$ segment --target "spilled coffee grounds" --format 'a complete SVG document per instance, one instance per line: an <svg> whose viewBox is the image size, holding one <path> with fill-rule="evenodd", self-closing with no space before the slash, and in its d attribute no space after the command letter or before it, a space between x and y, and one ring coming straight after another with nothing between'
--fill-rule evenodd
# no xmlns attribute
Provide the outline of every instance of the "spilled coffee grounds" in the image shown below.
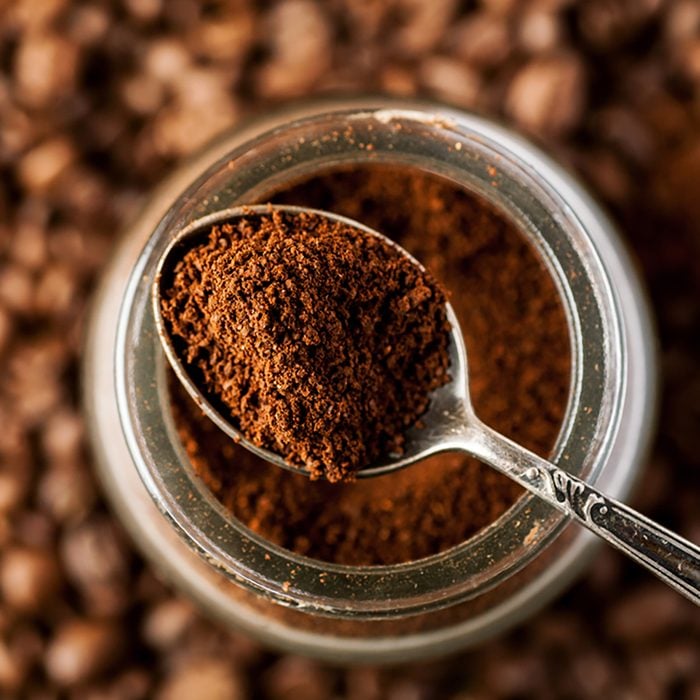
<svg viewBox="0 0 700 700"><path fill-rule="evenodd" d="M161 310L168 329L196 383L225 406L224 413L252 441L309 470L312 477L324 477L333 482L352 477L355 471L390 453L401 453L405 433L427 409L431 391L448 381L448 330L444 292L433 278L388 242L343 223L313 214L273 211L214 226L205 240L191 244L189 238L175 253L176 267L162 282Z"/></svg>
<svg viewBox="0 0 700 700"><path fill-rule="evenodd" d="M469 352L470 393L477 414L488 424L543 456L551 452L564 414L569 387L570 357L567 323L557 290L546 268L516 227L481 199L440 178L405 168L389 166L360 166L324 173L276 193L266 193L263 199L324 209L353 218L391 237L421 261L450 292L450 301L457 315ZM310 480L267 463L225 437L173 381L173 417L185 449L196 472L233 515L259 535L283 547L323 560L350 565L392 564L421 558L457 545L497 519L517 500L523 491L510 479L462 454L440 454L402 471L381 477L336 484Z"/></svg>

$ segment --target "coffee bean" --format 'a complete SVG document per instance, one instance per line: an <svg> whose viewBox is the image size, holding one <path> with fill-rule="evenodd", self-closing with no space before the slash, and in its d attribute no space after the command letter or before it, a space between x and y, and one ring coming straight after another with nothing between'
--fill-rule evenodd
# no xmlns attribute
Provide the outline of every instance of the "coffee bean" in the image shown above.
<svg viewBox="0 0 700 700"><path fill-rule="evenodd" d="M41 476L37 488L37 498L42 507L58 522L69 524L74 524L81 521L90 511L96 499L95 486L93 479L81 462L73 463L61 461L46 470Z"/></svg>
<svg viewBox="0 0 700 700"><path fill-rule="evenodd" d="M35 30L49 25L55 21L68 4L68 0L18 0L11 5L8 20L11 25L15 25L24 30Z"/></svg>
<svg viewBox="0 0 700 700"><path fill-rule="evenodd" d="M579 58L573 54L562 55L536 59L525 65L514 77L509 87L505 103L506 111L520 126L541 135L557 136L574 128L580 121L586 101L585 69Z"/></svg>
<svg viewBox="0 0 700 700"><path fill-rule="evenodd" d="M155 113L163 104L166 99L166 93L162 83L155 78L144 74L139 74L126 80L121 87L121 93L122 99L127 107L132 111L140 115L147 115Z"/></svg>
<svg viewBox="0 0 700 700"><path fill-rule="evenodd" d="M0 638L0 690L8 692L18 692L23 684L26 677L26 672L21 662L6 645Z"/></svg>
<svg viewBox="0 0 700 700"><path fill-rule="evenodd" d="M32 311L33 282L30 273L20 266L0 267L0 304L9 311L27 315Z"/></svg>
<svg viewBox="0 0 700 700"><path fill-rule="evenodd" d="M16 509L22 502L26 494L28 484L26 476L19 471L12 469L3 468L0 472L0 513L12 511Z"/></svg>
<svg viewBox="0 0 700 700"><path fill-rule="evenodd" d="M25 187L30 191L40 192L51 186L73 161L75 157L75 151L73 146L67 139L58 137L40 144L27 153L18 164L18 177Z"/></svg>
<svg viewBox="0 0 700 700"><path fill-rule="evenodd" d="M0 587L4 601L21 612L36 612L57 593L60 585L60 572L56 561L50 551L34 549L23 547L15 547L5 550L0 561Z"/></svg>
<svg viewBox="0 0 700 700"><path fill-rule="evenodd" d="M625 597L616 608L612 609L606 619L606 626L609 633L613 638L634 642L653 640L681 623L688 613L687 603L670 589L658 584L650 583L646 586L639 588Z"/></svg>
<svg viewBox="0 0 700 700"><path fill-rule="evenodd" d="M81 450L84 430L82 419L77 412L66 407L49 418L42 428L42 446L45 453L52 462L68 464L77 462Z"/></svg>
<svg viewBox="0 0 700 700"><path fill-rule="evenodd" d="M191 625L195 617L195 612L189 602L178 598L174 598L160 603L151 610L144 621L143 636L148 643L160 649L166 649L176 644Z"/></svg>
<svg viewBox="0 0 700 700"><path fill-rule="evenodd" d="M103 40L109 28L110 20L109 14L102 8L94 4L77 7L76 5L70 15L68 25L68 33L72 40L81 48L90 47L96 45L99 41Z"/></svg>
<svg viewBox="0 0 700 700"><path fill-rule="evenodd" d="M33 212L27 212L25 221L21 218L17 225L17 229L11 243L11 258L26 270L36 270L41 268L46 262L47 255L45 222L43 217L44 209L43 207Z"/></svg>
<svg viewBox="0 0 700 700"><path fill-rule="evenodd" d="M185 47L174 38L163 38L154 40L148 45L144 61L144 66L147 73L167 85L171 85L175 83L181 73L189 67L191 59Z"/></svg>
<svg viewBox="0 0 700 700"><path fill-rule="evenodd" d="M117 662L117 656L123 646L123 641L120 630L114 623L103 621L76 618L65 622L58 627L47 648L45 664L48 676L60 686L69 686L87 680Z"/></svg>
<svg viewBox="0 0 700 700"><path fill-rule="evenodd" d="M174 671L166 679L155 696L160 700L189 700L194 697L199 697L214 700L244 700L246 696L245 688L235 670L230 663L222 659L196 659Z"/></svg>
<svg viewBox="0 0 700 700"><path fill-rule="evenodd" d="M522 48L531 53L543 53L554 50L560 42L564 31L562 18L557 13L555 8L540 7L536 5L534 9L527 11L519 18L517 30L517 41Z"/></svg>
<svg viewBox="0 0 700 700"><path fill-rule="evenodd" d="M449 27L457 6L456 0L433 0L428 6L421 0L397 0L397 14L400 19L393 35L391 43L393 49L403 55L413 57L419 56L437 47L443 38Z"/></svg>
<svg viewBox="0 0 700 700"><path fill-rule="evenodd" d="M143 22L151 22L157 19L161 13L163 8L163 0L124 0L124 4L128 12L136 19Z"/></svg>
<svg viewBox="0 0 700 700"><path fill-rule="evenodd" d="M75 85L78 72L79 53L76 46L58 34L41 30L24 34L20 42L15 59L15 77L17 94L21 103L36 108L47 107L51 102L65 97L71 93Z"/></svg>
<svg viewBox="0 0 700 700"><path fill-rule="evenodd" d="M121 533L109 519L97 517L93 518L67 531L62 540L60 548L62 561L68 577L82 593L86 605L95 615L114 615L123 612L129 601L129 564L131 556Z"/></svg>
<svg viewBox="0 0 700 700"><path fill-rule="evenodd" d="M486 11L471 14L461 20L449 31L448 40L450 48L470 65L482 68L491 68L499 65L506 60L513 49L513 42L511 41L509 24L506 18Z"/></svg>
<svg viewBox="0 0 700 700"><path fill-rule="evenodd" d="M264 680L264 687L272 700L292 700L296 698L303 697L309 700L324 700L331 695L331 680L325 670L309 661L301 658L287 657L276 662L268 671Z"/></svg>
<svg viewBox="0 0 700 700"><path fill-rule="evenodd" d="M462 61L453 58L438 56L432 56L423 61L420 67L420 80L423 85L434 93L455 104L465 107L473 107L477 102L480 92L480 75Z"/></svg>
<svg viewBox="0 0 700 700"><path fill-rule="evenodd" d="M328 68L331 55L331 27L325 20L320 4L312 0L283 0L274 5L264 21L263 33L269 43L270 60L261 66L256 78L256 89L261 96L278 98L296 96L308 91ZM300 36L304 36L304 42L299 42Z"/></svg>

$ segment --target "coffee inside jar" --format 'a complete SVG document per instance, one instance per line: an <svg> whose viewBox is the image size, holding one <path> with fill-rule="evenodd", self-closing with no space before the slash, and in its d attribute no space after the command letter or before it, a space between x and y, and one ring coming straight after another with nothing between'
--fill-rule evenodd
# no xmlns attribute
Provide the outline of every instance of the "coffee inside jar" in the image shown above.
<svg viewBox="0 0 700 700"><path fill-rule="evenodd" d="M483 200L442 178L402 167L374 165L346 168L324 173L266 196L274 202L321 208L353 218L394 239L420 260L451 293L450 300L460 321L469 354L470 389L476 412L486 423L538 453L547 456L554 444L565 412L570 376L569 334L562 304L549 272L519 230ZM196 472L233 515L258 534L283 547L314 558L349 565L393 564L425 557L461 543L503 514L523 491L509 479L461 454L438 455L397 473L347 484L317 483L264 462L229 439L204 417L173 379L172 386L173 415L181 440Z"/></svg>

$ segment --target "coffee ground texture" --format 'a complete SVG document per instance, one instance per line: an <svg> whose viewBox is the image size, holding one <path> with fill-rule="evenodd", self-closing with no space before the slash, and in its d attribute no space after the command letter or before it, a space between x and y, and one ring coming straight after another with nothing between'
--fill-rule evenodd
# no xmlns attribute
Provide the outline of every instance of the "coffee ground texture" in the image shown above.
<svg viewBox="0 0 700 700"><path fill-rule="evenodd" d="M547 454L554 444L566 405L570 366L567 324L552 278L517 228L486 203L445 180L413 170L386 166L368 166L328 172L271 195L276 202L316 207L348 216L388 235L414 254L449 291L468 349L471 396L479 417L540 454ZM343 564L393 564L434 554L461 542L495 520L512 505L522 492L513 481L461 454L441 454L402 471L350 484L313 483L265 462L235 444L216 428L187 397L175 393L174 417L185 448L196 471L232 513L254 531L280 545L312 557Z"/></svg>
<svg viewBox="0 0 700 700"><path fill-rule="evenodd" d="M389 454L402 453L405 433L428 408L431 391L448 381L449 324L446 317L446 296L433 277L385 239L316 214L275 211L254 215L212 227L207 240L193 243L188 239L168 257L175 267L161 278L161 310L167 329L195 382L224 406L224 412L251 442L283 456L288 463L307 468L312 479L323 477L332 482L354 478L355 471Z"/></svg>

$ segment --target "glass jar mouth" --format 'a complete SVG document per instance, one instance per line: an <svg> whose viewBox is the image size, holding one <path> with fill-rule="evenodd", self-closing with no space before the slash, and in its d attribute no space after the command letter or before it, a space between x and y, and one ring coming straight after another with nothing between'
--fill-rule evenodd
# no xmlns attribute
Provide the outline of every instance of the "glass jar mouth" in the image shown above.
<svg viewBox="0 0 700 700"><path fill-rule="evenodd" d="M411 109L363 109L323 112L297 120L252 139L216 162L180 196L154 231L132 272L120 314L116 347L116 381L119 412L125 436L138 471L154 501L186 541L226 577L281 604L310 610L322 615L366 619L409 615L454 604L490 589L532 560L559 534L568 521L555 510L527 494L495 522L460 545L427 558L389 566L355 567L327 563L299 555L260 538L231 516L194 474L169 417L164 365L148 296L157 259L174 230L214 210L255 199L256 194L304 174L353 161L402 164L451 179L486 198L518 224L545 261L559 290L571 333L572 375L568 407L553 457L561 467L595 482L617 430L624 391L624 351L617 300L589 234L557 190L560 169L526 142L482 119L440 108L417 105Z"/></svg>

